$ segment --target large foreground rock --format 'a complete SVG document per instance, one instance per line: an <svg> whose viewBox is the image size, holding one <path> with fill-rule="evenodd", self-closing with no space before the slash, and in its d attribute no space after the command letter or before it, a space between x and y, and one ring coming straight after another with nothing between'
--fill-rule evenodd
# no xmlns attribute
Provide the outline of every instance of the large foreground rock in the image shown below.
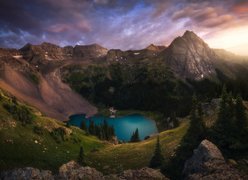
<svg viewBox="0 0 248 180"><path fill-rule="evenodd" d="M32 179L39 180L95 180L167 180L167 178L157 170L156 170L149 168L144 168L137 170L127 170L117 175L117 174L105 176L100 172L93 168L89 167L83 167L74 161L71 161L67 163L62 165L59 169L59 173L56 175L52 175L52 171L46 171L33 168L30 167L17 169L0 173L0 179L3 180L28 180Z"/></svg>
<svg viewBox="0 0 248 180"><path fill-rule="evenodd" d="M74 161L71 161L63 165L59 168L59 174L57 178L61 180L69 180L67 179L74 180L86 180L84 179L91 180L104 180L103 174L95 169L90 167L82 167L79 165Z"/></svg>
<svg viewBox="0 0 248 180"><path fill-rule="evenodd" d="M158 170L156 170L149 168L146 167L138 170L127 170L120 174L118 177L120 180L167 180L167 178Z"/></svg>
<svg viewBox="0 0 248 180"><path fill-rule="evenodd" d="M219 149L214 144L207 140L203 140L196 150L194 150L194 154L193 155L190 159L186 161L184 168L183 173L185 179L193 180L197 180L201 179L206 180L217 180L215 179L227 180L236 179L234 180L243 179L238 171L234 168L228 165L225 161Z"/></svg>
<svg viewBox="0 0 248 180"><path fill-rule="evenodd" d="M0 179L3 180L28 180L32 179L39 180L54 180L54 178L51 171L44 170L40 170L35 168L29 167L25 167L27 168L22 168L11 170L13 171L8 171L1 173L0 174Z"/></svg>

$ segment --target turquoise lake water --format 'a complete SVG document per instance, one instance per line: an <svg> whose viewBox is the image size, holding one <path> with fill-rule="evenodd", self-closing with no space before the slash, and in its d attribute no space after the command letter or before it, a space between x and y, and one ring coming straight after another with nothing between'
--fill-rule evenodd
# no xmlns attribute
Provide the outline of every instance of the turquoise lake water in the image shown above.
<svg viewBox="0 0 248 180"><path fill-rule="evenodd" d="M140 139L143 140L145 137L158 132L155 121L149 119L141 115L137 114L131 114L133 115L121 116L123 117L112 118L101 116L97 116L91 117L91 120L93 120L95 124L99 124L98 125L103 123L104 119L106 119L108 124L114 127L116 136L119 140L128 141L129 141L133 133L138 127ZM82 121L85 121L87 126L89 126L90 119L86 119L84 115L73 115L71 116L70 117L69 124L72 125L80 127L82 123Z"/></svg>

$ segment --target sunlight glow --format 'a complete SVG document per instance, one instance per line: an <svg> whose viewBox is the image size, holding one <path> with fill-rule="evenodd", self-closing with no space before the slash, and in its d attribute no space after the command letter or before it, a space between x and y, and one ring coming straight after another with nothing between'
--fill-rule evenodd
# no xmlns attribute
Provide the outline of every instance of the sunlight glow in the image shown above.
<svg viewBox="0 0 248 180"><path fill-rule="evenodd" d="M243 27L238 27L230 28L226 30L222 30L222 31L217 33L210 38L205 41L209 44L211 48L220 48L225 49L234 53L238 55L248 55L248 26L241 26Z"/></svg>

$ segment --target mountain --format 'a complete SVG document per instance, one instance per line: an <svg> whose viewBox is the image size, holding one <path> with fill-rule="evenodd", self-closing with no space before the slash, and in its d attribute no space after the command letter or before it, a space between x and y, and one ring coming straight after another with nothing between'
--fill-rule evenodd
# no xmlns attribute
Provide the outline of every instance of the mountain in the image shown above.
<svg viewBox="0 0 248 180"><path fill-rule="evenodd" d="M158 52L163 50L166 49L166 46L157 46L153 44L151 44L144 49L146 49L151 51L155 51Z"/></svg>
<svg viewBox="0 0 248 180"><path fill-rule="evenodd" d="M245 79L248 69L244 64L245 60L227 52L220 50L211 49L205 42L192 31L186 31L181 37L177 37L168 47L163 46L149 45L146 49L124 51L117 49L107 49L97 44L60 47L60 46L45 42L39 45L27 44L19 50L13 49L0 49L0 87L10 92L18 98L38 108L45 114L58 119L65 120L72 114L79 113L84 113L91 115L97 112L96 108L84 98L77 93L88 92L87 96L91 97L89 93L93 90L89 88L98 88L93 92L100 91L98 96L107 96L110 105L115 101L119 101L111 95L109 90L115 85L120 85L122 82L125 87L115 87L116 93L124 91L123 93L128 92L130 88L136 88L129 91L136 92L138 94L127 94L127 98L141 96L140 89L147 88L142 81L146 80L153 84L158 84L166 81L168 90L164 87L160 90L162 86L153 90L172 92L177 94L175 79L185 82L189 79L197 82L206 79L216 79L223 83L229 83L230 79L234 82L229 86L234 86L236 79L240 80L239 85L243 92L246 92L246 88ZM97 75L97 69L90 70L87 72L78 76L78 72L82 72L92 65L98 67L106 72L106 77L102 74L94 78L105 77L109 82L105 83L100 80L93 83L100 83L93 87L91 82L83 82L88 79L81 78L88 75ZM120 70L110 77L110 70L109 65L121 63L122 65ZM140 104L146 104L146 96L142 95L141 99L137 102L137 106ZM121 101L129 107L129 100L126 99ZM195 88L184 85L183 89ZM116 78L123 76L117 82L113 82ZM142 88L138 85L132 86L138 83L143 83ZM242 59L237 62L236 59Z"/></svg>
<svg viewBox="0 0 248 180"><path fill-rule="evenodd" d="M213 64L214 60L216 59L216 55L214 51L200 38L192 31L186 31L182 37L178 37L163 51L160 56L165 62L173 71L178 77L183 78L187 78L199 80L208 77L215 75L215 70Z"/></svg>
<svg viewBox="0 0 248 180"><path fill-rule="evenodd" d="M4 56L0 56L0 88L1 88L15 96L20 100L25 102L35 107L48 116L61 120L67 120L70 115L80 113L85 113L88 115L92 115L96 113L97 109L81 96L73 91L69 86L61 81L60 74L60 68L67 64L68 62L63 63L64 59L63 49L58 46L46 43L41 44L43 45L35 46L29 44L20 50L9 51L5 50ZM49 58L55 58L54 61ZM48 56L46 56L46 52L48 52ZM79 61L74 63L80 63Z"/></svg>
<svg viewBox="0 0 248 180"><path fill-rule="evenodd" d="M97 44L87 45L81 46L83 45L77 45L74 47L70 46L62 47L49 43L45 42L39 45L26 44L25 46L20 49L21 54L22 54L24 59L28 60L29 62L36 63L46 60L48 61L55 60L53 61L70 60L72 59L77 60L82 60L97 59L102 57L106 55L108 50L105 48Z"/></svg>

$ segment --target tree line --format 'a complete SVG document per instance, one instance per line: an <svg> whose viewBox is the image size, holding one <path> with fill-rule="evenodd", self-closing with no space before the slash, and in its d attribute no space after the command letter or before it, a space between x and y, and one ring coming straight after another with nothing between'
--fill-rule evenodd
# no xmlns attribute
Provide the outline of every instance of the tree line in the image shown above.
<svg viewBox="0 0 248 180"><path fill-rule="evenodd" d="M186 134L181 141L180 145L177 148L173 157L169 159L168 163L164 164L160 170L165 174L169 172L168 176L172 178L180 179L182 170L185 162L191 156L193 151L199 144L203 139L208 139L217 145L224 154L224 155L228 157L232 157L236 154L239 155L248 151L248 129L247 125L248 121L244 104L240 94L235 97L231 94L233 93L228 93L225 86L222 91L221 99L219 107L218 114L217 118L214 124L210 127L206 127L203 117L203 112L201 104L195 96L193 97L192 104L192 109L190 113L190 125Z"/></svg>
<svg viewBox="0 0 248 180"><path fill-rule="evenodd" d="M102 124L96 125L98 124L95 124L93 120L90 120L89 125L90 126L87 126L85 121L82 121L81 128L82 130L86 131L87 134L93 135L98 137L99 139L104 140L111 140L112 137L116 135L115 134L114 127L108 124L106 120L104 120Z"/></svg>

